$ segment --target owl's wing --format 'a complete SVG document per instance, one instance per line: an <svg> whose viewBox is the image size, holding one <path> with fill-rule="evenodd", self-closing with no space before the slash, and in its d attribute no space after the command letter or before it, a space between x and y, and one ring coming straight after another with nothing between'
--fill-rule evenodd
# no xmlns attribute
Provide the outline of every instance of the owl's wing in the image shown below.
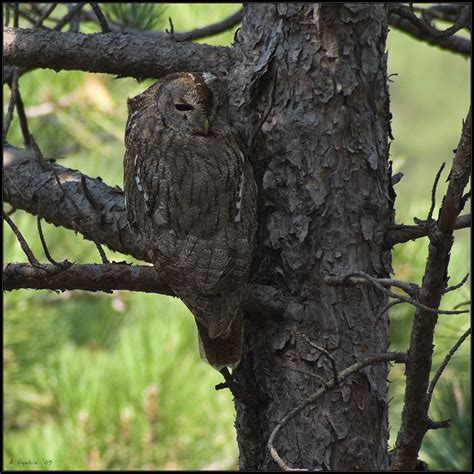
<svg viewBox="0 0 474 474"><path fill-rule="evenodd" d="M137 116L143 123L144 117L136 115L129 118L126 135L125 186L129 219L145 237L153 250L157 269L196 317L201 334L203 327L207 328L207 339L226 338L237 332L232 323L241 316L241 305L245 295L253 247L255 228L256 191L250 164L246 163L241 147L233 138L207 137L201 141L195 137L188 142L183 138L178 142L160 129L136 124ZM200 338L206 348L205 336Z"/></svg>

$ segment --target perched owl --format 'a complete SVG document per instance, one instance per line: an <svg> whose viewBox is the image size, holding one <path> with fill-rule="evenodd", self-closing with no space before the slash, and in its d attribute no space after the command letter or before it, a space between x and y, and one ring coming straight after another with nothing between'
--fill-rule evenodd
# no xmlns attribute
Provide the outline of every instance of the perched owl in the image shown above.
<svg viewBox="0 0 474 474"><path fill-rule="evenodd" d="M129 114L125 134L124 184L128 219L131 226L149 246L148 251L156 269L194 315L198 331L201 357L215 368L234 367L240 362L243 339L243 325L242 304L245 297L255 239L256 225L256 188L252 168L243 145L231 123L223 84L211 73L175 73L164 78L139 95L128 100Z"/></svg>

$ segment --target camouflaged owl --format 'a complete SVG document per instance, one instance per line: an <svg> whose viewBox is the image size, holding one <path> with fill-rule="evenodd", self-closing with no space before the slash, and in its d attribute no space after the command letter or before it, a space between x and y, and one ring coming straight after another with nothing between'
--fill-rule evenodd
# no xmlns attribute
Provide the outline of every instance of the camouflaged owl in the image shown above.
<svg viewBox="0 0 474 474"><path fill-rule="evenodd" d="M256 209L256 188L252 168L247 156L245 147L231 123L224 85L211 73L176 73L165 77L142 93L128 101L129 114L125 135L124 183L128 218L131 227L148 244L148 251L157 271L194 315L198 331L201 357L218 370L239 365L243 342L243 316L242 305L246 295L257 224Z"/></svg>

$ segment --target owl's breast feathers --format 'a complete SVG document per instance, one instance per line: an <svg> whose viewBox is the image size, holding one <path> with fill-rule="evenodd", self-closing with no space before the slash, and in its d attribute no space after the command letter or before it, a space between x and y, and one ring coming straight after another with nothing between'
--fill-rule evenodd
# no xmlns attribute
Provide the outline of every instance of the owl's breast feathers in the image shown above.
<svg viewBox="0 0 474 474"><path fill-rule="evenodd" d="M129 220L149 244L155 259L155 266L195 316L202 346L203 356L214 367L234 366L239 362L243 339L242 318L242 303L245 297L255 239L256 225L256 190L252 169L238 140L232 136L213 135L205 137L168 133L160 127L144 123L137 122L138 114L127 123L125 166L125 188Z"/></svg>

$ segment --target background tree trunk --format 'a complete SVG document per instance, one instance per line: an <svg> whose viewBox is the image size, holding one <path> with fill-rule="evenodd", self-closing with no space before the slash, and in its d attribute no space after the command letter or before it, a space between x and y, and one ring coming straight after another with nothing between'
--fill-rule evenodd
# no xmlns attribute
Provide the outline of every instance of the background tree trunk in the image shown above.
<svg viewBox="0 0 474 474"><path fill-rule="evenodd" d="M237 380L253 398L255 405L237 401L237 434L240 451L240 469L265 470L278 468L266 447L272 431L285 414L321 387L320 378L332 380L331 360L307 342L306 338L323 347L332 355L339 371L368 355L386 352L388 314L376 315L386 303L386 297L369 286L335 287L324 285L323 277L340 275L357 269L381 278L390 272L390 252L383 249L383 238L388 225L393 222L393 196L388 168L389 104L387 85L385 43L387 32L386 12L383 5L323 4L247 4L237 46L243 63L231 73L230 82L235 88L234 103L240 110L259 111L246 125L249 129L268 108L274 78L276 73L273 105L260 135L257 148L253 154L260 193L259 200L260 236L255 281L278 288L284 295L287 307L283 317L267 319L248 316L246 320L246 348L242 362L236 371ZM291 420L275 440L275 447L289 467L316 469L378 470L387 468L388 412L386 363L367 368ZM249 89L242 91L241 84L251 84Z"/></svg>

